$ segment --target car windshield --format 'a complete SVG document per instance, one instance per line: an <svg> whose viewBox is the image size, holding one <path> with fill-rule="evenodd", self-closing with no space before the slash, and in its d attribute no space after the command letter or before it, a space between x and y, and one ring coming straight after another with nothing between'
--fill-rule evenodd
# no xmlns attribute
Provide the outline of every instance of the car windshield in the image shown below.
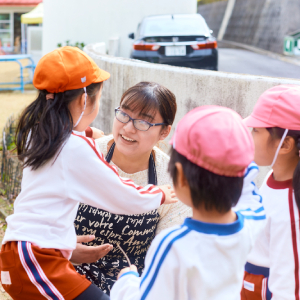
<svg viewBox="0 0 300 300"><path fill-rule="evenodd" d="M145 20L141 30L142 35L147 36L159 36L182 35L209 35L209 29L205 21L201 18L175 17L171 19L171 15L169 19L161 19L157 18L149 19Z"/></svg>

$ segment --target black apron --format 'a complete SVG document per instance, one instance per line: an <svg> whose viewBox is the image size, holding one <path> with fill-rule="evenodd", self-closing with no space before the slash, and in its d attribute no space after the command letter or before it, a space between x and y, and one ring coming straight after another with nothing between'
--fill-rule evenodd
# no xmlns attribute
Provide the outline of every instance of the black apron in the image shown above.
<svg viewBox="0 0 300 300"><path fill-rule="evenodd" d="M75 221L76 235L94 234L96 238L90 245L101 245L106 243L110 243L114 246L113 250L97 262L90 264L84 264L76 266L76 270L81 274L85 275L92 282L102 289L105 293L109 294L120 270L129 265L117 246L118 242L128 256L132 264L135 264L138 268L138 272L141 274L144 268L144 261L146 253L151 243L155 236L155 233L159 219L159 215L157 209L144 214L132 215L120 215L112 214L106 211L84 204L80 204ZM153 156L152 152L149 159L148 178L148 183L157 185L157 175ZM113 143L105 159L110 164L115 147L115 143Z"/></svg>

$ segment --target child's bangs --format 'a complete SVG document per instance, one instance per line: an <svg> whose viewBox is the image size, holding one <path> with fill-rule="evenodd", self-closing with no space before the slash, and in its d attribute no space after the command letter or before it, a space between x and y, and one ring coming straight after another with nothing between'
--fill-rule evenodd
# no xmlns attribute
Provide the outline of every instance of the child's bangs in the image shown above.
<svg viewBox="0 0 300 300"><path fill-rule="evenodd" d="M154 119L156 114L159 110L159 105L154 97L148 97L145 95L132 94L124 97L121 102L121 108L127 109L133 112L138 112L140 118L147 118L151 121Z"/></svg>

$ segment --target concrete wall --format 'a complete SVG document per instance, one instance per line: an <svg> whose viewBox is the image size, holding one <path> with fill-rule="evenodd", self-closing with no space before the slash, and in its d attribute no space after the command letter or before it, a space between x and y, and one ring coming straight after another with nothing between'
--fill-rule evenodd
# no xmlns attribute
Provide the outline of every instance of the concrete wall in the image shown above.
<svg viewBox="0 0 300 300"><path fill-rule="evenodd" d="M80 42L88 43L105 42L108 48L108 44L109 38L120 37L120 56L125 57L129 57L132 41L128 38L128 34L136 31L138 25L144 16L159 14L186 13L196 13L197 9L197 0L120 0L90 0L84 1L80 0L44 0L43 49L44 54L48 53L56 48L58 43L65 43L66 39L71 41L71 43Z"/></svg>
<svg viewBox="0 0 300 300"><path fill-rule="evenodd" d="M214 2L210 4L204 5L199 5L198 8L198 13L202 15L205 19L209 27L209 28L213 30L213 34L216 38L218 36L219 30L223 19L227 4L227 1L221 1L219 2Z"/></svg>
<svg viewBox="0 0 300 300"><path fill-rule="evenodd" d="M250 45L274 52L283 53L283 40L285 35L300 29L300 0L236 0L234 8L224 36L224 40L233 41ZM203 15L210 27L217 33L221 25L220 18L225 12L227 1L201 5L198 8L198 12Z"/></svg>
<svg viewBox="0 0 300 300"><path fill-rule="evenodd" d="M100 55L94 49L92 44L85 47L85 52L93 58L99 67L109 72L112 77L105 83L100 112L93 125L100 127L105 133L109 133L111 129L114 115L114 108L118 106L122 95L125 90L137 83L141 81L155 81L165 86L175 93L178 105L178 112L176 117L175 124L179 120L190 110L200 105L211 104L221 105L229 107L235 110L244 117L250 114L258 98L264 91L273 86L280 84L292 83L300 85L300 80L236 74L232 73L218 72L185 68L156 64L148 63L136 60Z"/></svg>
<svg viewBox="0 0 300 300"><path fill-rule="evenodd" d="M253 0L249 1L245 0L236 0L234 8L226 31L224 37L225 40L235 41L238 42L253 45L254 36L257 30L260 19L261 12L263 8L265 0ZM270 23L269 26L273 26L273 23Z"/></svg>
<svg viewBox="0 0 300 300"><path fill-rule="evenodd" d="M283 42L284 36L296 30L300 30L300 0L265 0L263 8L261 12L259 23L253 40L252 45L261 48L275 52L279 53L283 53Z"/></svg>
<svg viewBox="0 0 300 300"><path fill-rule="evenodd" d="M114 115L114 108L118 106L122 95L125 90L137 83L143 81L153 81L163 85L170 89L176 96L178 108L174 125L170 136L172 135L176 125L181 118L188 112L194 108L201 105L220 105L232 108L245 117L250 114L258 98L264 91L273 86L281 84L295 84L300 85L300 80L296 80L258 76L244 75L229 73L190 69L149 63L133 60L100 55L94 50L93 45L89 45L85 47L85 52L93 58L100 68L110 72L111 78L105 83L100 106L100 111L98 116L94 122L93 126L101 129L107 134L111 132ZM260 184L268 169L263 168L260 176L257 182Z"/></svg>

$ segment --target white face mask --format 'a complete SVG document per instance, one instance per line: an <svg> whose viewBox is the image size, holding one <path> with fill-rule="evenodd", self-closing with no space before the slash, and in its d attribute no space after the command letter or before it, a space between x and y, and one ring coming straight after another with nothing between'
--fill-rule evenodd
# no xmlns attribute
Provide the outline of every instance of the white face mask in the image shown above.
<svg viewBox="0 0 300 300"><path fill-rule="evenodd" d="M279 150L280 150L285 138L286 138L287 134L289 130L287 129L285 129L285 131L283 135L276 151L273 161L271 165L271 167L273 167L275 163L278 156Z"/></svg>
<svg viewBox="0 0 300 300"><path fill-rule="evenodd" d="M85 110L86 108L87 96L86 87L83 88L85 93L85 97L84 108L79 118L76 123L73 127L74 129L77 125L78 127L78 125L82 118Z"/></svg>

